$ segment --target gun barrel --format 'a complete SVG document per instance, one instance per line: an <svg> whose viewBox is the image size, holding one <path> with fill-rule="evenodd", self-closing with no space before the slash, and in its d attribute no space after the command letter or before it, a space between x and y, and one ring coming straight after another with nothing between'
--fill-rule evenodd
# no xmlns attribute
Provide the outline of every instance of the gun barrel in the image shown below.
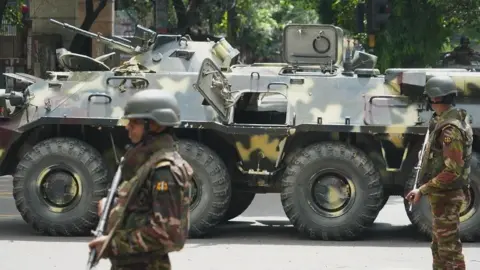
<svg viewBox="0 0 480 270"><path fill-rule="evenodd" d="M95 39L100 42L106 44L111 47L122 51L129 54L134 54L139 53L139 50L132 46L116 40L107 38L103 36L100 34L96 34L71 25L66 23L63 23L53 19L49 19L50 22L60 26L74 32L90 38Z"/></svg>
<svg viewBox="0 0 480 270"><path fill-rule="evenodd" d="M88 259L86 268L87 270L91 270L94 265L94 263L93 265L96 255L96 249L91 249L89 254L89 258Z"/></svg>
<svg viewBox="0 0 480 270"><path fill-rule="evenodd" d="M416 168L415 166L416 171L416 175L413 188L414 189L416 188L419 180L420 172L422 165L423 157L424 157L429 138L430 130L428 129L426 134L425 137L420 156ZM413 204L411 203L410 202L409 210L411 213Z"/></svg>
<svg viewBox="0 0 480 270"><path fill-rule="evenodd" d="M119 163L119 165L113 179L110 191L109 191L105 205L98 224L96 230L92 232L96 238L102 236L105 229L113 202L116 191L121 179L121 173L123 166L124 161L124 157L122 157ZM96 264L96 255L97 257L96 249L91 249L90 251L86 269L89 270Z"/></svg>

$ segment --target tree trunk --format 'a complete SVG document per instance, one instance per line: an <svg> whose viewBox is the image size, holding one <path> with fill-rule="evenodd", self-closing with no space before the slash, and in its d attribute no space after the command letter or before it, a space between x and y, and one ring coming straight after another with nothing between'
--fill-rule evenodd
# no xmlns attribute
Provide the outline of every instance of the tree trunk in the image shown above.
<svg viewBox="0 0 480 270"><path fill-rule="evenodd" d="M4 24L2 23L3 21L3 17L7 4L8 0L0 0L0 24Z"/></svg>
<svg viewBox="0 0 480 270"><path fill-rule="evenodd" d="M86 0L85 3L86 10L84 20L80 28L84 30L89 31L95 21L100 13L106 6L108 0L101 0L97 7L94 10L93 5L93 0ZM71 52L91 56L92 54L92 45L91 38L89 38L79 34L76 34L73 39L69 49Z"/></svg>
<svg viewBox="0 0 480 270"><path fill-rule="evenodd" d="M237 16L236 7L234 7L227 11L228 25L227 24L228 33L227 35L228 39L232 45L235 45L237 42L237 33L238 29L237 20Z"/></svg>
<svg viewBox="0 0 480 270"><path fill-rule="evenodd" d="M155 3L155 28L157 33L161 33L165 34L169 31L167 30L168 24L168 15L169 1L167 0L156 0Z"/></svg>
<svg viewBox="0 0 480 270"><path fill-rule="evenodd" d="M175 10L176 15L177 19L177 31L180 33L184 33L186 30L188 26L187 13L187 9L185 5L182 0L173 0L172 3Z"/></svg>

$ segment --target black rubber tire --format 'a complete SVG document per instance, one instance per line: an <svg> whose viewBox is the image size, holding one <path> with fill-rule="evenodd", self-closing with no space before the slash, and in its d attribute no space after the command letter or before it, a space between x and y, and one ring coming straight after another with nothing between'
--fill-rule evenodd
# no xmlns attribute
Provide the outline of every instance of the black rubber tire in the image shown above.
<svg viewBox="0 0 480 270"><path fill-rule="evenodd" d="M381 209L383 209L387 203L390 197L391 196L384 196L382 200L381 207Z"/></svg>
<svg viewBox="0 0 480 270"><path fill-rule="evenodd" d="M469 212L470 218L460 223L460 236L463 242L475 242L480 236L480 155L474 152L472 155L471 166L471 172L470 176L471 182L471 192L473 192L473 206L471 212ZM411 213L409 210L410 205L408 201L404 199L404 204L407 215L409 219L417 231L421 233L426 239L431 240L432 226L432 217L430 205L426 196L422 196L421 200L418 203L413 205ZM405 185L405 195L414 188L415 174L413 171Z"/></svg>
<svg viewBox="0 0 480 270"><path fill-rule="evenodd" d="M98 221L97 210L97 202L106 195L109 183L107 176L107 168L98 151L84 142L73 138L51 138L37 144L28 152L24 156L17 166L13 181L13 196L18 210L25 221L32 226L34 230L40 233L55 236L76 236L91 235L90 231L96 227ZM50 210L45 202L39 195L35 186L37 178L43 169L61 163L71 168L79 177L82 189L78 204L67 212L57 213Z"/></svg>
<svg viewBox="0 0 480 270"><path fill-rule="evenodd" d="M293 158L292 162L288 165L282 177L281 201L285 212L290 221L299 232L312 239L335 240L350 240L360 237L365 229L372 225L380 210L384 196L379 174L372 161L360 150L355 147L338 142L326 142L311 145L305 148ZM328 168L334 168L346 175L350 178L356 189L356 198L351 208L341 216L333 218L323 216L313 209L309 197L304 190L308 188L310 178L319 171Z"/></svg>
<svg viewBox="0 0 480 270"><path fill-rule="evenodd" d="M247 192L237 191L233 190L231 199L227 212L226 212L224 217L223 222L226 222L230 220L235 218L240 215L250 206L254 199L256 194L251 192Z"/></svg>
<svg viewBox="0 0 480 270"><path fill-rule="evenodd" d="M231 181L225 164L220 157L209 148L197 142L190 140L179 140L179 153L192 167L194 171L194 182L201 191L201 196L197 199L198 203L192 202L190 218L190 227L189 236L194 238L197 237L202 237L209 233L214 227L222 221L228 208L231 198Z"/></svg>

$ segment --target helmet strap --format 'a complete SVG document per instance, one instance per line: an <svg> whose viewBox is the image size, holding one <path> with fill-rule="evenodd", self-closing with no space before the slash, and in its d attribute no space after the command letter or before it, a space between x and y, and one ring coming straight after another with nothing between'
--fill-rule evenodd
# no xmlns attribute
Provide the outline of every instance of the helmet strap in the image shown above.
<svg viewBox="0 0 480 270"><path fill-rule="evenodd" d="M150 132L150 125L149 120L144 120L144 131L142 137L142 141L145 146L147 143L148 136Z"/></svg>
<svg viewBox="0 0 480 270"><path fill-rule="evenodd" d="M426 105L426 111L434 111L432 107L432 102L428 96L426 98L426 103L425 101Z"/></svg>

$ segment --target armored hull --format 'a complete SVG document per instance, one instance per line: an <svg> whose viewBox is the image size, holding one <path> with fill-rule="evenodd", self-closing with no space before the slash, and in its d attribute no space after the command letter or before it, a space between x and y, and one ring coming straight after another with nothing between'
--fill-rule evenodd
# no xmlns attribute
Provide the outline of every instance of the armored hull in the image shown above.
<svg viewBox="0 0 480 270"><path fill-rule="evenodd" d="M280 192L283 207L292 224L301 232L314 239L345 240L358 238L373 223L389 196L402 196L413 187L413 172L432 111L426 110L423 88L428 78L437 74L447 74L454 79L459 91L456 106L468 110L476 138L480 127L475 120L479 114L480 75L463 69L388 69L383 75L374 69L375 56L361 53L350 69L342 67L343 37L341 29L328 25L288 25L284 33L284 51L286 63L262 63L228 66L212 52L212 44L190 43L197 58L182 57L169 71L166 59L148 61L146 54L135 58L137 69L128 71L124 68L101 71L85 71L53 72L50 79L44 80L24 74L5 74L30 84L23 93L6 93L0 105L5 113L1 127L1 173L14 175L13 192L23 218L39 231L54 235L74 235L86 233L94 227L96 219L96 202L105 194L116 164L128 140L122 123L123 107L131 95L144 89L173 92L180 103L182 124L176 131L179 139L179 151L195 170L191 210L191 236L205 235L218 224L241 214L251 203L256 193ZM480 219L477 213L479 186L477 162L472 162L472 176L471 199L463 207L461 231L463 240L475 240ZM423 200L406 213L419 230L427 234L431 231L428 204ZM151 60L165 46L149 52ZM179 63L188 68L181 70Z"/></svg>

